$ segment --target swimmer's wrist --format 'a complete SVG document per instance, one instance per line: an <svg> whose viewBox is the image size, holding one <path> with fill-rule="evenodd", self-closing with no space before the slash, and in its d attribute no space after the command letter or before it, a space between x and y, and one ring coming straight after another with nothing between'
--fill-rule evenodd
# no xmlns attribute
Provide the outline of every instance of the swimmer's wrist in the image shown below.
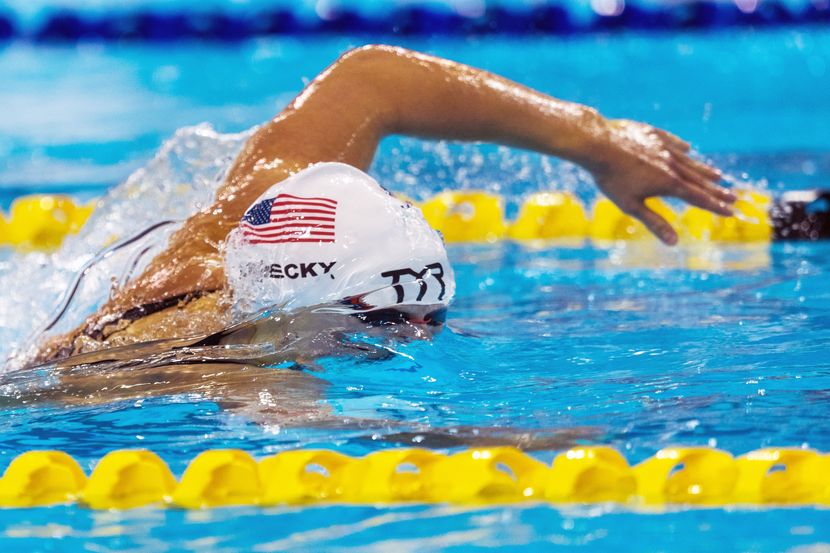
<svg viewBox="0 0 830 553"><path fill-rule="evenodd" d="M593 108L576 104L573 110L573 115L566 120L563 132L557 133L554 151L557 156L582 166L591 171L598 169L605 164L607 146L609 142L609 133L608 120Z"/></svg>

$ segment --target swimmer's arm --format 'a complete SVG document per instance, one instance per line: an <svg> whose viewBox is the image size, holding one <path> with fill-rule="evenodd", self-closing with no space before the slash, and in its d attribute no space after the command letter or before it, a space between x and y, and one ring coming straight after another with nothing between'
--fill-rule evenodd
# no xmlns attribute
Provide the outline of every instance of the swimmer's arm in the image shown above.
<svg viewBox="0 0 830 553"><path fill-rule="evenodd" d="M490 73L449 61L393 47L369 46L346 53L319 76L278 116L260 128L247 142L212 205L192 216L181 230L172 236L167 249L155 258L142 274L114 295L83 327L56 342L63 346L83 334L96 335L102 326L135 307L198 293L223 290L225 282L220 246L253 201L271 186L311 164L323 161L340 161L367 170L382 137L396 133L435 138L491 141L522 147L572 160L590 170L600 188L625 211L639 218L665 242L674 243L678 236L667 222L645 206L644 201L649 196L677 196L692 204L727 215L733 195L718 185L718 171L687 156L688 144L668 133L638 122L607 120L591 108L556 99Z"/></svg>
<svg viewBox="0 0 830 553"><path fill-rule="evenodd" d="M389 134L404 134L430 138L491 141L529 149L574 161L590 170L600 188L626 212L641 219L660 239L674 244L677 235L667 222L644 205L645 198L653 196L675 196L695 205L728 216L734 195L718 185L719 171L688 156L689 144L666 132L641 123L605 119L595 109L559 100L487 72L442 59L394 47L369 46L348 52L312 82L292 104L254 136L232 172L228 189L237 190L235 183L256 183L263 174L270 183L315 161L340 161L367 169L380 139Z"/></svg>

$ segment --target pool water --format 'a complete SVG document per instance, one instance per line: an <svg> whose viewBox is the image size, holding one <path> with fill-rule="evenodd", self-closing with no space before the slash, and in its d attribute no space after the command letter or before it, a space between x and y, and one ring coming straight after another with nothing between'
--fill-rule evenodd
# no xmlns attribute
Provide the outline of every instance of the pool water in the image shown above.
<svg viewBox="0 0 830 553"><path fill-rule="evenodd" d="M329 447L355 456L397 444L383 438L408 426L516 428L542 437L579 435L581 443L612 444L634 463L671 444L710 445L738 454L766 445L805 446L830 452L830 429L825 425L830 374L825 348L830 338L830 244L664 247L653 242L608 245L555 245L536 250L512 243L451 247L459 288L445 331L431 343L400 344L394 357L383 361L323 360L321 371L309 375L308 394L345 416L378 420L364 428L289 428L223 411L218 404L192 393L75 407L35 404L5 406L0 431L0 464L29 449L56 448L72 454L88 471L107 450L131 447L154 449L178 475L198 452L208 448L239 447L259 457L295 447ZM244 136L222 136L204 127L181 131L148 166L163 140L181 127L209 120L220 132L239 132L273 115L317 72L354 41L335 39L265 39L228 48L87 45L76 50L10 44L0 56L0 101L7 108L0 122L0 183L8 200L22 190L63 190L89 198L145 166L126 186L113 190L85 232L53 257L2 255L0 285L15 292L0 297L0 350L8 355L46 318L77 265L107 240L107 233L162 216L181 216L203 204ZM405 44L487 68L561 97L593 104L609 115L647 120L683 135L740 181L774 190L830 186L830 151L827 146L830 33L817 28L683 35L623 35L471 41L434 39ZM104 551L465 550L504 547L677 551L717 550L818 552L830 550L828 511L813 509L730 510L701 508L644 515L601 505L560 510L544 504L473 509L443 506L227 509L199 512L161 511L93 512L74 507L0 511L0 533L6 550ZM372 171L388 187L422 198L444 187L483 188L503 195L511 215L524 194L548 187L573 190L588 203L594 195L586 175L573 167L519 151L483 145L436 144L393 138L384 143ZM107 292L103 276L83 293L87 310ZM547 448L533 454L549 462L556 452Z"/></svg>

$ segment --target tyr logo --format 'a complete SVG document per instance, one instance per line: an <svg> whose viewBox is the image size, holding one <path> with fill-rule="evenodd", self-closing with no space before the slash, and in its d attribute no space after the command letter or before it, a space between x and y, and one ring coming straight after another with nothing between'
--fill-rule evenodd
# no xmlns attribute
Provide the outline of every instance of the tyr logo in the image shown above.
<svg viewBox="0 0 830 553"><path fill-rule="evenodd" d="M444 273L444 269L440 263L432 263L425 266L422 270L418 271L408 268L386 271L380 274L383 277L387 277L392 279L391 283L396 293L397 298L395 303L403 303L405 296L405 290L401 280L402 277L408 275L413 277L415 282L419 283L419 292L414 301L422 301L427 291L429 286L425 278L428 275L434 278L440 286L440 292L437 299L442 300L445 294L446 286L443 279Z"/></svg>

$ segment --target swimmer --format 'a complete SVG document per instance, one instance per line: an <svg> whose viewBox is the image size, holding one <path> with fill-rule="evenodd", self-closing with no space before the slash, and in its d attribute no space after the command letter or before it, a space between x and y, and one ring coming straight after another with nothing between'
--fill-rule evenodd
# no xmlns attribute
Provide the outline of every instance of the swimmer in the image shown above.
<svg viewBox="0 0 830 553"><path fill-rule="evenodd" d="M214 203L190 217L143 273L112 295L109 301L71 333L50 340L41 347L36 362L55 361L72 355L153 340L217 333L234 322L233 306L245 302L263 306L262 298L243 298L233 286L244 281L243 271L259 271L273 299L291 301L296 309L335 299L324 295L341 291L366 320L390 314L427 326L439 326L441 314L451 297L451 274L441 242L428 234L420 215L415 208L406 213L410 226L427 242L418 254L403 255L413 242L389 217L365 230L364 243L340 247L338 259L314 254L334 252L330 237L338 247L352 229L340 219L368 222L375 216L371 209L397 209L384 202L378 187L365 175L381 138L393 133L428 138L495 142L556 156L580 164L592 174L600 190L667 244L675 244L678 236L666 220L645 205L647 197L670 196L722 215L730 215L734 194L719 185L720 171L689 156L689 144L667 132L639 122L607 119L591 108L553 98L488 72L443 59L395 47L367 46L349 51L319 75L278 116L258 129L246 144L216 195ZM427 297L407 306L386 296L360 308L360 294L372 291L382 281L391 283L394 276L378 277L380 273L407 269L416 274L400 273L398 279L437 284L436 277L444 279L444 296L424 310ZM355 212L345 203L351 198L348 183L355 184L357 197L371 199L374 207ZM297 229L308 240L256 245L256 238L292 237ZM269 222L268 205L288 216L298 215L302 226L288 228L278 212ZM367 274L349 276L345 255ZM375 238L394 232L399 234L381 244ZM370 287L363 290L343 285L344 280ZM235 250L225 244L235 235L234 244L249 243ZM263 264L258 270L251 264L258 255ZM428 286L428 295L442 287ZM231 257L235 266L225 266Z"/></svg>
<svg viewBox="0 0 830 553"><path fill-rule="evenodd" d="M31 365L49 364L61 385L17 399L87 404L185 392L195 392L255 421L288 424L342 423L319 401L322 382L309 372L267 369L281 362L312 366L315 358L331 354L383 357L385 348L344 339L352 332L398 339L427 339L440 330L456 287L442 238L428 226L419 210L385 192L366 172L382 137L397 133L426 138L496 142L561 157L586 167L605 194L667 244L675 244L678 236L669 224L644 204L648 197L671 196L722 215L730 215L735 196L721 185L718 170L689 156L689 144L667 132L635 121L606 119L592 108L556 99L493 74L457 63L396 47L368 46L347 52L309 84L278 116L258 129L247 142L210 205L189 218L139 276L114 292L104 305L70 333L43 342Z"/></svg>

